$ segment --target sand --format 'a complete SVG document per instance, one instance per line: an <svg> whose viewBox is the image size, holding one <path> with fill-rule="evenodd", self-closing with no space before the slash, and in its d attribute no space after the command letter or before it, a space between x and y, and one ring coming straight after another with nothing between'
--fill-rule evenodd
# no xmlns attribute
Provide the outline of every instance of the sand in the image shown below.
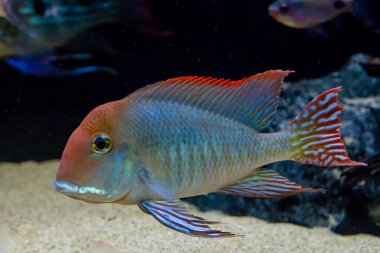
<svg viewBox="0 0 380 253"><path fill-rule="evenodd" d="M380 238L368 235L342 236L332 233L326 228L316 228L310 229L290 224L270 223L251 217L233 217L216 212L201 213L194 207L189 207L193 213L208 219L217 220L236 225L228 228L234 232L245 233L246 237L215 239L193 238L171 230L161 225L150 216L141 212L137 206L124 206L111 204L95 205L72 199L55 192L52 184L59 161L49 161L44 163L28 162L18 164L6 163L0 164L0 253L15 252L29 253L40 252L60 252L110 253L143 252L248 252L356 252L380 252Z"/></svg>

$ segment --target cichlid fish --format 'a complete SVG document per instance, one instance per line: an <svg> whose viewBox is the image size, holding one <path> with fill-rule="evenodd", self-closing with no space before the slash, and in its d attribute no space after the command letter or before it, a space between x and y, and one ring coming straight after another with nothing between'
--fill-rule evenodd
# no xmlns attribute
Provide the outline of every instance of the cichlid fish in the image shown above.
<svg viewBox="0 0 380 253"><path fill-rule="evenodd" d="M72 0L0 0L0 4L8 20L19 28L34 37L43 37L53 45L58 46L80 32L91 27L101 24L124 20L132 26L147 33L155 34L160 32L155 25L152 15L144 0L94 0L90 1Z"/></svg>
<svg viewBox="0 0 380 253"><path fill-rule="evenodd" d="M189 235L203 237L217 237L234 236L234 234L213 229L209 226L216 223L190 214L179 199L213 192L237 196L267 198L278 198L305 192L323 192L321 189L306 188L287 179L274 171L260 167L269 163L286 160L293 160L301 163L325 166L340 166L363 165L363 163L351 161L339 134L341 109L338 100L339 88L333 88L323 93L309 103L303 111L282 131L275 133L259 133L269 125L276 110L283 81L290 71L273 70L237 81L193 76L176 78L156 83L140 89L123 99L99 106L87 115L80 125L71 135L64 150L55 181L56 190L70 197L93 203L137 204L144 212L151 215L165 226Z"/></svg>
<svg viewBox="0 0 380 253"><path fill-rule="evenodd" d="M379 27L378 20L378 14L375 12L379 10L377 5L379 5L377 0L277 0L268 7L269 14L277 21L287 26L294 28L311 28L329 21L344 13L352 13L369 26L374 28L376 32Z"/></svg>
<svg viewBox="0 0 380 253"><path fill-rule="evenodd" d="M352 0L277 0L268 7L269 13L274 19L283 24L293 28L308 28L313 27L326 22L334 18L343 13L348 12L352 12Z"/></svg>
<svg viewBox="0 0 380 253"><path fill-rule="evenodd" d="M154 24L153 18L148 8L143 0L94 0L90 1L70 0L0 0L0 57L4 58L7 63L24 73L43 76L58 75L73 75L96 71L103 71L114 74L115 70L107 67L97 66L88 66L72 70L64 70L53 64L61 60L83 60L83 54L78 54L56 55L55 49L64 45L75 38L79 34L89 28L102 24L114 22L124 22L146 33L159 34L159 30Z"/></svg>

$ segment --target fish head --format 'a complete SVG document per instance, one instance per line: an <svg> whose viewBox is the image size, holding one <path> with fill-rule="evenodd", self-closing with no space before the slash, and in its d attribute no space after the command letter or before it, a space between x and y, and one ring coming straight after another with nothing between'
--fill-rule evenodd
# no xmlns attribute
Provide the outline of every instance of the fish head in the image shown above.
<svg viewBox="0 0 380 253"><path fill-rule="evenodd" d="M125 139L121 137L121 132L123 104L121 100L102 105L96 108L88 114L77 129L73 132L68 141L64 150L56 176L55 184L56 190L70 197L86 201L92 203L106 203L117 202L126 198L132 186L133 168L133 163L131 153L125 143Z"/></svg>
<svg viewBox="0 0 380 253"><path fill-rule="evenodd" d="M350 12L352 9L352 0L277 0L268 7L269 15L277 21L287 26L300 29L313 27L319 25L332 19L340 14L344 12Z"/></svg>

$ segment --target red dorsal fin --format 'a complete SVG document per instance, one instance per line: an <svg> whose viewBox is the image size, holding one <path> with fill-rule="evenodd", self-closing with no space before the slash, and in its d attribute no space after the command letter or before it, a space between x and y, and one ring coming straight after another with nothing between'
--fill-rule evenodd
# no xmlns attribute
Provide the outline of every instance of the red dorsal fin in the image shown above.
<svg viewBox="0 0 380 253"><path fill-rule="evenodd" d="M277 108L279 95L283 84L283 80L291 71L272 70L237 81L233 81L226 79L220 79L209 77L202 77L192 76L175 78L153 84L134 92L132 96L142 99L150 99L170 102L187 105L222 115L240 122L253 128L258 131L262 130L270 124L271 119Z"/></svg>

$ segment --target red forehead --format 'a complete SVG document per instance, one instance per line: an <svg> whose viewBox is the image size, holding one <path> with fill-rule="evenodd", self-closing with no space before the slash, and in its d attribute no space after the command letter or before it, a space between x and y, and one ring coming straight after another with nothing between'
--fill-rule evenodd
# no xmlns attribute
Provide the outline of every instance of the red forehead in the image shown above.
<svg viewBox="0 0 380 253"><path fill-rule="evenodd" d="M110 102L99 106L92 110L85 118L82 122L80 126L82 128L90 134L92 135L98 132L109 132L113 131L119 127L124 106L123 100L117 100L119 101Z"/></svg>

